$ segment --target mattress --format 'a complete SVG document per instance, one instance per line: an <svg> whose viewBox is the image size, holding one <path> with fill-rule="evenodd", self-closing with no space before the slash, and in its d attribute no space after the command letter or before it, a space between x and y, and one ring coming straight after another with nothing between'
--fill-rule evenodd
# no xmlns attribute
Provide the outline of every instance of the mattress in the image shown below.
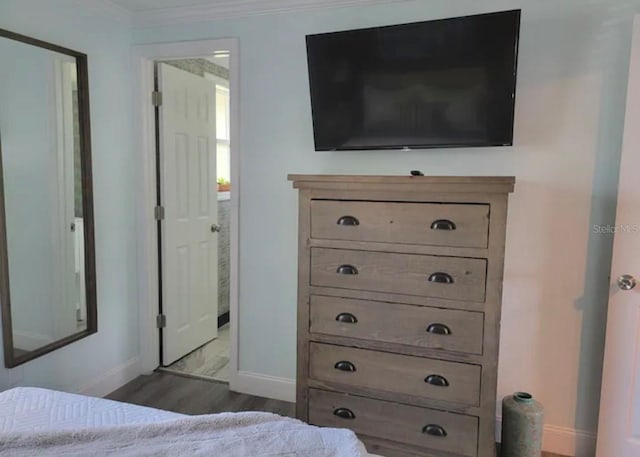
<svg viewBox="0 0 640 457"><path fill-rule="evenodd" d="M101 427L160 422L184 417L184 415L166 411L104 399L37 388L19 387L0 393L0 433L54 430L65 430L94 427ZM370 457L380 457L371 454Z"/></svg>

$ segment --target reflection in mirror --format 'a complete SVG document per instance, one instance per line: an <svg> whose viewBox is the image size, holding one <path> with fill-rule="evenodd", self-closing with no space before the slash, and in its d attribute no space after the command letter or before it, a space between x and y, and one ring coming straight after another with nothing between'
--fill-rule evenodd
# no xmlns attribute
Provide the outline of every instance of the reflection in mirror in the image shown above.
<svg viewBox="0 0 640 457"><path fill-rule="evenodd" d="M0 66L0 139L4 211L4 229L6 237L6 256L2 281L2 299L11 305L3 307L3 335L5 343L5 365L14 366L82 337L95 332L95 288L93 280L86 282L94 276L93 257L93 226L91 206L89 163L88 123L88 98L79 94L79 77L87 66L79 67L82 55L62 49L48 49L36 44L0 36L0 61L13 64Z"/></svg>

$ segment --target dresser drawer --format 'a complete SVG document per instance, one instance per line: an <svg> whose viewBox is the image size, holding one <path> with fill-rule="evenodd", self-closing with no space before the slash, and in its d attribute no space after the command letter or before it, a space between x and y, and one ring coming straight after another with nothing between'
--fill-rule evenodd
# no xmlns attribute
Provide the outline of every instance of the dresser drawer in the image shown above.
<svg viewBox="0 0 640 457"><path fill-rule="evenodd" d="M384 292L458 300L481 302L485 300L486 259L417 255L320 248L311 248L311 285L318 286Z"/></svg>
<svg viewBox="0 0 640 457"><path fill-rule="evenodd" d="M319 343L311 343L310 350L309 372L312 379L357 387L457 403L476 407L479 403L481 375L481 366L475 365L402 355Z"/></svg>
<svg viewBox="0 0 640 457"><path fill-rule="evenodd" d="M362 339L473 354L483 354L483 339L484 317L483 313L369 301L320 296L310 296L310 332L328 335Z"/></svg>
<svg viewBox="0 0 640 457"><path fill-rule="evenodd" d="M478 418L470 416L370 399L368 398L311 389L309 393L309 422L315 425L350 429L358 434L376 437L415 446L471 457L477 456L478 430Z"/></svg>
<svg viewBox="0 0 640 457"><path fill-rule="evenodd" d="M488 243L489 205L462 204L413 203L355 201L311 200L311 238L395 243L463 247L486 248Z"/></svg>

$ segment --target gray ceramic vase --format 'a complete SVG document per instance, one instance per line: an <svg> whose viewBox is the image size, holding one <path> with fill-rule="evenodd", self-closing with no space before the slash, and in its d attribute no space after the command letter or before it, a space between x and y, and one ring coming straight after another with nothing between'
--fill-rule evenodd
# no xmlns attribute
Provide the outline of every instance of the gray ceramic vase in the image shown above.
<svg viewBox="0 0 640 457"><path fill-rule="evenodd" d="M505 397L502 403L502 430L501 457L540 457L542 446L543 420L543 406L533 399L532 395L524 392L516 392L515 394Z"/></svg>

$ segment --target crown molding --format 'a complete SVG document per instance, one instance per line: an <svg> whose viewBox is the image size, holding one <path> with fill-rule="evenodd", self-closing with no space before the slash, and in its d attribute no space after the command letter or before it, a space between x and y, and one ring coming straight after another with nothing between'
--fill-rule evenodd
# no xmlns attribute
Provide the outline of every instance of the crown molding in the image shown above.
<svg viewBox="0 0 640 457"><path fill-rule="evenodd" d="M135 12L133 16L134 27L149 27L176 24L184 24L261 15L341 7L384 4L405 2L409 0L222 0L208 5L198 6L166 8Z"/></svg>
<svg viewBox="0 0 640 457"><path fill-rule="evenodd" d="M113 20L119 23L130 26L134 26L134 13L127 9L108 0L75 0L75 2L91 12L101 17Z"/></svg>

